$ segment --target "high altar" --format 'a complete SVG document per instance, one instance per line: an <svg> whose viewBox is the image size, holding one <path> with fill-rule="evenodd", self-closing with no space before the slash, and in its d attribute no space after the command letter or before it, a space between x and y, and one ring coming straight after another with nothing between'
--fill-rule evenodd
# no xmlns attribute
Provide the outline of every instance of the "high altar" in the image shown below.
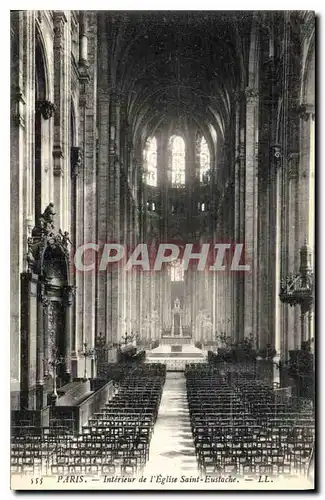
<svg viewBox="0 0 325 500"><path fill-rule="evenodd" d="M187 364L190 363L202 363L206 361L206 354L200 349L196 348L193 344L191 329L184 324L184 311L181 305L179 298L175 298L174 305L172 310L171 329L165 329L161 337L159 346L153 349L147 353L147 362L152 363L162 363L166 365L168 371L184 371Z"/></svg>
<svg viewBox="0 0 325 500"><path fill-rule="evenodd" d="M192 342L192 337L191 330L190 326L186 326L184 319L184 311L181 305L180 299L176 297L171 313L171 328L165 328L162 333L160 341L162 345L170 344L168 345L175 345L188 344Z"/></svg>

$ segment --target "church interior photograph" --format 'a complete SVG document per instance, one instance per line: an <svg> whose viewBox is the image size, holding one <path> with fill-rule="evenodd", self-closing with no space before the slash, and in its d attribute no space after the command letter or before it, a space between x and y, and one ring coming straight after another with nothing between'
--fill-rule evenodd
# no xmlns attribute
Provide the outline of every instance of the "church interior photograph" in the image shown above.
<svg viewBox="0 0 325 500"><path fill-rule="evenodd" d="M151 478L151 488L216 488L236 480L237 488L248 488L245 478L255 478L262 490L267 482L288 479L288 484L314 484L315 438L315 284L315 12L308 11L160 11L11 10L10 31L10 200L10 318L11 474L18 481L29 477L29 488L48 484L44 478L54 478L57 489L71 482L84 489L86 477L100 478L97 486L108 489L139 476Z"/></svg>

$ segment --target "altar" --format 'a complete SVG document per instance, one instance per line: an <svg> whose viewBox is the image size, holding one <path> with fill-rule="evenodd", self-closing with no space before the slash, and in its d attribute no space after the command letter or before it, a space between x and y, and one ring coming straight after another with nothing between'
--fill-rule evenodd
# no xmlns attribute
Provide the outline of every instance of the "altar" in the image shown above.
<svg viewBox="0 0 325 500"><path fill-rule="evenodd" d="M192 338L190 337L177 337L164 334L164 335L161 336L160 341L160 345L182 345L191 344L192 342Z"/></svg>
<svg viewBox="0 0 325 500"><path fill-rule="evenodd" d="M176 298L171 312L170 321L164 325L159 340L159 346L147 352L146 359L146 363L162 363L166 365L167 371L184 371L187 364L192 363L205 363L207 360L207 353L194 346L192 335L191 325L187 324L186 315L182 306L179 298Z"/></svg>
<svg viewBox="0 0 325 500"><path fill-rule="evenodd" d="M192 344L188 343L184 344L180 344L178 338L178 343L176 343L177 338L173 338L173 344L160 344L158 347L147 352L146 363L162 363L166 365L167 371L184 371L186 364L193 363L205 363L207 360L207 356L205 352L197 348ZM182 340L188 340L187 338Z"/></svg>

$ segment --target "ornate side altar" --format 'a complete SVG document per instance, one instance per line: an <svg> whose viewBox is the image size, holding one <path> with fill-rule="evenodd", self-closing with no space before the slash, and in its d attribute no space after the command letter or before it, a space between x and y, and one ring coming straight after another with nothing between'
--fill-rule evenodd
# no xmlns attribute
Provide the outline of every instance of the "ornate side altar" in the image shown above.
<svg viewBox="0 0 325 500"><path fill-rule="evenodd" d="M56 394L56 387L65 384L70 380L71 366L71 349L70 312L73 294L73 288L69 283L69 246L70 242L68 233L55 228L54 221L54 207L51 202L39 219L28 240L27 269L21 276L21 293L22 297L21 324L21 408L33 410L39 410L47 406L47 397L52 393Z"/></svg>

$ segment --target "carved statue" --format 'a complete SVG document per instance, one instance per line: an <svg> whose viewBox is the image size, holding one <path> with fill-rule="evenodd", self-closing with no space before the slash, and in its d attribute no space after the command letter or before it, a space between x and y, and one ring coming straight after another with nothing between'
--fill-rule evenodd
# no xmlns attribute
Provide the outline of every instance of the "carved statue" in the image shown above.
<svg viewBox="0 0 325 500"><path fill-rule="evenodd" d="M46 208L40 218L39 223L40 228L42 233L44 233L48 236L53 234L55 230L54 223L54 215L57 215L54 211L54 204L50 203Z"/></svg>
<svg viewBox="0 0 325 500"><path fill-rule="evenodd" d="M54 215L56 215L56 213L54 211L54 204L51 202L46 208L43 214L42 213L42 218L47 222L53 223L54 219Z"/></svg>
<svg viewBox="0 0 325 500"><path fill-rule="evenodd" d="M69 237L69 233L66 231L62 232L61 228L60 230L59 228L59 234L61 238L61 243L64 248L64 249L68 249L68 246L69 244L72 245L72 243Z"/></svg>
<svg viewBox="0 0 325 500"><path fill-rule="evenodd" d="M30 267L34 264L35 260L33 248L33 238L29 237L27 240L27 243L28 247L26 259L27 261L28 267Z"/></svg>
<svg viewBox="0 0 325 500"><path fill-rule="evenodd" d="M71 150L71 164L72 174L77 176L79 172L82 165L83 160L83 156L82 151L80 147L72 147Z"/></svg>
<svg viewBox="0 0 325 500"><path fill-rule="evenodd" d="M54 204L50 202L40 217L35 227L33 228L31 237L27 239L27 250L26 261L29 269L34 269L37 264L41 254L47 246L54 248L58 245L61 249L68 257L69 251L69 244L72 245L68 231L56 230L54 222L54 217L56 214L54 210Z"/></svg>

